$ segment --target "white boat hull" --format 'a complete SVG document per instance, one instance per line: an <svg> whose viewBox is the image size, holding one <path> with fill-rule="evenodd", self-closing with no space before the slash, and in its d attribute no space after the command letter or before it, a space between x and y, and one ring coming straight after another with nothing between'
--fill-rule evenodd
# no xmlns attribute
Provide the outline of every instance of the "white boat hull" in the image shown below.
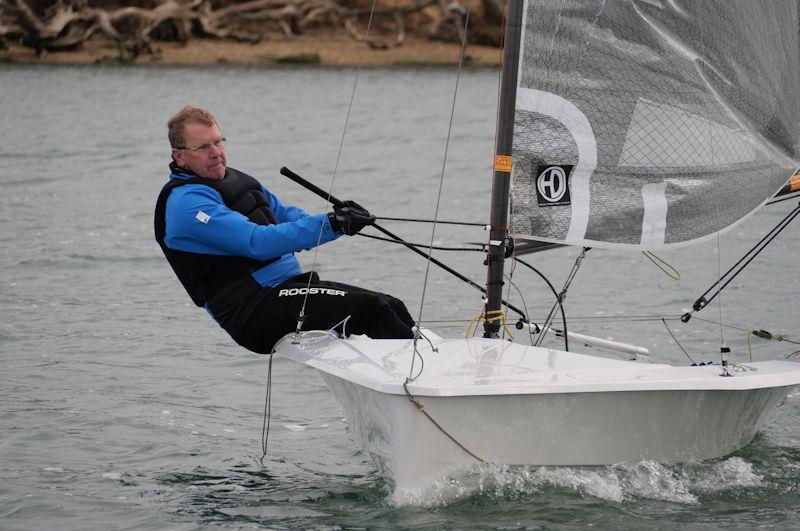
<svg viewBox="0 0 800 531"><path fill-rule="evenodd" d="M791 386L744 391L647 391L558 394L447 397L421 397L427 412L460 443L486 462L512 465L596 465L653 460L663 463L694 461L722 456L737 450L752 440L765 413L784 399ZM440 479L457 470L475 465L477 461L448 438L404 396L377 392L335 376L319 372L342 406L349 424L361 445L370 455L384 478L397 489L412 488Z"/></svg>
<svg viewBox="0 0 800 531"><path fill-rule="evenodd" d="M419 352L425 359L425 368L419 377L408 383L408 389L442 430L411 402L403 387L413 351L408 342L385 340L350 341L318 337L293 343L285 338L275 352L316 368L343 407L349 426L388 483L396 490L418 488L480 462L452 440L450 436L483 461L507 465L599 465L650 460L666 463L694 461L723 456L750 443L766 413L783 400L800 379L800 363L785 361L764 362L738 366L733 377L722 377L720 366L676 367L626 362L542 348L526 347L496 340L435 340L438 351Z"/></svg>

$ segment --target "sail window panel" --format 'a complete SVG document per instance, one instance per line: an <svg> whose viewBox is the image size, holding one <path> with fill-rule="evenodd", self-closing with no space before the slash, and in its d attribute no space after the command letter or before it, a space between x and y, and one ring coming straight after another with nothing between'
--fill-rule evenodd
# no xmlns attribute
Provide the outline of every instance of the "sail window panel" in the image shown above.
<svg viewBox="0 0 800 531"><path fill-rule="evenodd" d="M656 248L700 240L737 222L755 209L780 187L797 164L800 135L800 84L796 1L706 0L702 2L564 0L527 2L516 111L511 221L512 229L529 237L575 244L638 248ZM541 207L536 198L535 171L545 164L570 164L576 168L569 181L571 204Z"/></svg>
<svg viewBox="0 0 800 531"><path fill-rule="evenodd" d="M659 104L645 99L640 99L635 107L624 143L619 161L619 166L652 168L705 166L709 167L720 166L767 159L767 154L759 148L744 134L696 115L668 105Z"/></svg>

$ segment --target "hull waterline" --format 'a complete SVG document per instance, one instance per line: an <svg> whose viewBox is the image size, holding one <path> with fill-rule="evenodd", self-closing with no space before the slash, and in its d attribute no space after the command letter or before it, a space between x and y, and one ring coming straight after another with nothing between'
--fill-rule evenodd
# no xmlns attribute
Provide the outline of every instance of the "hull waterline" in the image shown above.
<svg viewBox="0 0 800 531"><path fill-rule="evenodd" d="M542 348L526 347L498 340L433 340L438 351L422 352L426 364L421 376L407 385L409 391L441 429L411 402L403 387L411 357L408 342L387 340L343 340L319 336L292 343L287 337L277 348L276 353L314 367L339 401L354 435L394 491L419 488L483 461L505 465L603 465L650 460L666 463L695 461L724 456L750 443L767 412L782 401L800 380L800 363L788 361L765 362L734 366L734 377L721 377L719 366L677 367L620 361Z"/></svg>
<svg viewBox="0 0 800 531"><path fill-rule="evenodd" d="M460 443L486 462L510 465L600 465L647 460L669 463L696 461L722 456L738 450L752 440L765 414L784 399L791 386L745 391L651 391L455 397L421 397L427 412ZM321 376L341 404L352 430L383 476L396 489L410 489L444 478L449 474L475 465L478 461L456 445L403 396L380 393L322 372Z"/></svg>

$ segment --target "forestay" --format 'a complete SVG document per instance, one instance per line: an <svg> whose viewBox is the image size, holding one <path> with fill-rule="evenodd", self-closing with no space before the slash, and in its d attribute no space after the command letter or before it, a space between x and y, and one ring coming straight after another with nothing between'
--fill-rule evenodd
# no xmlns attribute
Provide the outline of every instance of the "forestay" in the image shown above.
<svg viewBox="0 0 800 531"><path fill-rule="evenodd" d="M797 166L800 111L800 57L798 53L798 9L797 0L608 0L526 0L514 128L511 227L515 237L591 246L657 249L696 241L732 225L756 209L787 181Z"/></svg>

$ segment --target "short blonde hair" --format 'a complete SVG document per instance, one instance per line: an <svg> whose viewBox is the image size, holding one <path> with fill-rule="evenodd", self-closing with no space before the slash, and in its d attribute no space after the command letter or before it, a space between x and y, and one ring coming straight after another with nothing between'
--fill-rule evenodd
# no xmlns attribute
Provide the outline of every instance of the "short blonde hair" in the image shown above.
<svg viewBox="0 0 800 531"><path fill-rule="evenodd" d="M210 127L214 125L218 127L218 123L211 113L202 108L190 105L186 105L168 120L168 136L171 147L177 149L185 147L184 143L185 139L183 135L184 129L187 124L191 122L195 122L203 124Z"/></svg>

